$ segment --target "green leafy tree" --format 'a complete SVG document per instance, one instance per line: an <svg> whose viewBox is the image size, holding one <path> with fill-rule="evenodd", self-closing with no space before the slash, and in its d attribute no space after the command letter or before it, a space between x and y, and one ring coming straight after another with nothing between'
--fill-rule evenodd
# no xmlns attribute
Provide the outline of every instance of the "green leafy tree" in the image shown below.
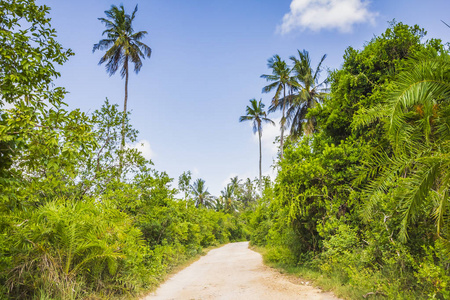
<svg viewBox="0 0 450 300"><path fill-rule="evenodd" d="M20 133L39 135L40 130L44 129L42 122L42 114L47 112L48 107L59 110L66 91L60 87L54 87L51 81L61 75L56 70L54 65L62 65L74 53L69 49L65 49L56 40L56 30L52 28L48 14L50 8L44 5L39 6L33 1L0 1L0 8L2 12L0 16L0 62L2 67L0 73L0 180L5 184L16 184L19 177L11 168L14 162L27 143L22 137ZM47 140L42 137L39 143L50 145L56 140ZM8 106L14 110L7 110Z"/></svg>
<svg viewBox="0 0 450 300"><path fill-rule="evenodd" d="M126 79L125 80L124 115L127 111L128 91L129 67L129 63L134 64L134 71L138 74L143 64L141 59L149 58L152 52L151 48L140 41L147 35L147 31L142 31L134 32L133 23L138 8L137 5L131 15L125 13L123 5L119 6L112 5L110 10L105 11L106 18L98 18L107 28L101 35L106 35L106 38L99 41L93 48L93 52L97 50L106 50L104 56L100 59L99 64L106 63L106 67L107 73L111 76L121 67L121 77ZM122 137L122 148L125 144L125 136Z"/></svg>
<svg viewBox="0 0 450 300"><path fill-rule="evenodd" d="M272 100L272 106L277 108L280 104L281 99L281 103L282 117L280 123L281 127L280 148L280 159L283 159L283 154L284 132L286 120L286 106L290 104L287 102L286 91L292 81L291 70L286 63L286 62L281 59L279 55L275 55L268 60L268 67L272 70L272 74L268 75L264 74L261 77L272 83L264 87L262 90L263 93L268 93L275 89L275 94Z"/></svg>
<svg viewBox="0 0 450 300"><path fill-rule="evenodd" d="M353 116L361 109L371 107L379 103L388 96L387 94L390 88L390 82L406 63L407 59L417 54L427 48L439 47L440 42L432 39L426 43L421 42L427 33L417 25L411 26L393 21L382 35L373 38L363 49L359 50L349 47L345 50L343 68L330 72L328 80L330 87L330 97L325 98L321 107L312 110L311 114L315 116L319 124L333 140L335 144L351 136L364 138L368 143L373 142L373 148L381 144L386 145L384 134L383 125L379 122L372 123L371 126L358 128L352 127Z"/></svg>
<svg viewBox="0 0 450 300"><path fill-rule="evenodd" d="M44 5L39 6L33 1L22 1L2 0L0 4L1 13L0 18L0 39L1 43L0 56L2 68L0 75L0 88L1 92L0 107L3 107L6 103L14 105L23 103L38 109L45 107L47 102L54 106L61 103L65 90L59 87L53 88L52 80L60 76L60 72L56 72L55 65L63 65L73 53L70 49L65 49L56 40L56 30L51 27L49 13L50 8Z"/></svg>
<svg viewBox="0 0 450 300"><path fill-rule="evenodd" d="M93 131L91 134L97 143L97 147L88 158L80 162L80 176L83 186L82 195L102 195L104 191L111 188L115 185L120 185L120 181L126 183L147 171L152 162L145 159L137 149L129 147L121 149L121 142L123 134L123 129L125 129L125 136L127 140L133 143L137 141L138 131L133 128L130 124L129 112L125 115L121 113L117 104L111 104L107 98L104 104L92 114L90 121L93 127Z"/></svg>
<svg viewBox="0 0 450 300"><path fill-rule="evenodd" d="M9 216L11 211L19 207L23 208L45 202L55 196L73 195L78 185L74 180L78 174L77 170L78 160L87 155L97 146L92 136L88 116L79 110L67 111L64 107L63 99L65 92L64 88L54 87L52 80L60 75L55 69L55 65L62 64L73 54L71 50L65 50L56 40L56 31L50 26L49 7L36 5L34 1L0 1L0 7L2 11L0 31L1 44L0 57L3 68L0 74L0 88L2 96L0 100L0 156L3 163L0 167L1 182L3 195L0 208L5 216ZM31 193L40 196L30 198ZM9 103L9 109L4 108Z"/></svg>
<svg viewBox="0 0 450 300"><path fill-rule="evenodd" d="M259 179L261 184L262 172L262 166L261 168L262 158L261 140L262 134L262 123L269 123L274 125L274 122L268 118L264 109L265 106L260 99L259 103L256 99L250 99L250 106L246 107L246 116L241 116L239 120L240 122L249 121L253 121L253 130L254 134L258 133L259 143Z"/></svg>

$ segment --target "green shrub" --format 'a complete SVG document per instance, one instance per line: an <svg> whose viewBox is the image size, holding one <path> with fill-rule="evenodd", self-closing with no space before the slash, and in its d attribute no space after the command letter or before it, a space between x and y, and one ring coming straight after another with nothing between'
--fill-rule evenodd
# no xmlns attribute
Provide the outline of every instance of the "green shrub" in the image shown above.
<svg viewBox="0 0 450 300"><path fill-rule="evenodd" d="M294 255L288 247L278 246L273 246L266 248L267 251L265 252L264 257L264 262L269 263L274 263L287 266L290 265L295 265L296 261L296 257Z"/></svg>
<svg viewBox="0 0 450 300"><path fill-rule="evenodd" d="M90 291L97 292L101 289L103 293L112 294L124 294L136 291L147 283L140 281L139 275L144 272L143 268L144 258L146 252L140 231L132 225L132 221L126 214L95 201L85 201L73 202L69 200L54 200L25 215L11 227L9 239L10 245L9 255L13 262L13 268L8 271L7 285L10 290L10 296L22 299L35 297L43 293L48 297L62 299L72 299L81 298Z"/></svg>

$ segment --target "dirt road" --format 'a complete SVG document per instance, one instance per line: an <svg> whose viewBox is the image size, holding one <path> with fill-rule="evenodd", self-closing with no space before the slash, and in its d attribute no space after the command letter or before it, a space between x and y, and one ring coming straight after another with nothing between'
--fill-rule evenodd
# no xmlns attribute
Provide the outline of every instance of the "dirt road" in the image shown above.
<svg viewBox="0 0 450 300"><path fill-rule="evenodd" d="M184 299L188 300L199 299L215 299L232 300L243 299L247 300L254 299L262 300L266 299L275 300L290 299L339 300L330 293L325 293L300 281L296 283L274 270L264 265L260 254L248 249L248 242L242 242L229 244L217 249L212 250L198 261L176 274L159 287L155 292L142 299L144 300L157 299Z"/></svg>

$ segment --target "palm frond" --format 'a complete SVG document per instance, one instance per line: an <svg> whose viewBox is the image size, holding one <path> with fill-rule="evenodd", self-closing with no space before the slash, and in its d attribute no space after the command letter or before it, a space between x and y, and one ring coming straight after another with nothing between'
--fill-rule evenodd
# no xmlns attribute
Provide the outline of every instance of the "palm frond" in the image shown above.
<svg viewBox="0 0 450 300"><path fill-rule="evenodd" d="M450 160L449 156L450 134L450 111L449 107L450 95L450 60L447 54L429 53L425 56L412 58L406 68L397 76L393 90L385 101L371 109L361 109L351 125L355 128L368 125L379 119L387 120L387 135L393 151L393 156L378 152L369 156L369 163L366 169L370 176L377 177L365 188L368 209L376 203L378 198L383 197L386 193L393 192L393 196L399 200L399 209L402 213L402 219L399 236L404 241L408 238L408 226L412 223L430 207L433 207L432 215L436 220L437 233L447 241L449 236L448 191L450 187ZM365 180L363 175L359 180ZM367 216L371 214L366 211Z"/></svg>

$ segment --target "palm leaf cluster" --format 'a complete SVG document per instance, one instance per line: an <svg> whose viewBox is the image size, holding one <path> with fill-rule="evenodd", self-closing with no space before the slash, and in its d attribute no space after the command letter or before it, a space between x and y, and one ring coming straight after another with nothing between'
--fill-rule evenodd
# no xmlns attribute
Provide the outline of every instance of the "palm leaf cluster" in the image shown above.
<svg viewBox="0 0 450 300"><path fill-rule="evenodd" d="M326 93L326 80L320 81L319 77L322 70L322 64L327 55L323 55L315 70L311 66L311 61L309 54L306 50L300 51L298 50L299 59L292 55L290 58L293 63L292 71L294 75L292 79L292 92L288 100L289 108L286 116L288 125L290 123L290 133L292 137L297 137L304 133L309 134L313 132L317 122L313 116L309 117L307 115L309 109L316 107L317 104L322 101ZM272 106L272 109L276 109L276 106Z"/></svg>
<svg viewBox="0 0 450 300"><path fill-rule="evenodd" d="M354 125L358 126L369 124L380 118L386 121L387 132L394 155L389 155L382 150L378 150L371 158L369 165L369 175L379 175L367 189L369 207L394 186L394 196L399 200L399 207L402 213L402 221L400 233L401 238L407 239L407 226L416 220L418 216L424 213L432 215L436 219L437 234L448 242L450 235L449 194L450 180L450 58L447 54L432 54L415 58L406 69L401 72L395 84L395 88L386 102L366 111L357 118Z"/></svg>
<svg viewBox="0 0 450 300"><path fill-rule="evenodd" d="M245 208L249 207L252 203L256 202L256 198L257 198L252 181L248 178L247 178L244 183L240 185L239 192L239 198L244 208ZM263 180L263 184L264 182L268 177L265 177Z"/></svg>
<svg viewBox="0 0 450 300"><path fill-rule="evenodd" d="M208 208L212 207L214 204L214 198L210 193L207 188L204 180L200 178L199 177L191 186L191 191L195 204L196 207L199 208L203 207Z"/></svg>
<svg viewBox="0 0 450 300"><path fill-rule="evenodd" d="M264 74L260 76L270 83L262 89L263 94L275 91L271 104L269 108L269 112L282 111L282 115L280 123L281 132L280 139L280 159L283 159L284 131L286 125L290 125L290 134L292 138L297 138L304 133L311 134L314 130L316 123L314 116L309 116L308 112L324 99L326 92L326 81L319 82L319 77L322 70L322 64L327 55L323 55L319 63L314 70L311 66L311 61L309 54L306 50L298 51L299 59L294 56L290 58L294 66L289 67L287 63L281 59L280 55L275 55L268 60L268 68L272 70L272 74ZM246 115L240 117L239 121L253 121L253 133L258 132L260 157L259 158L259 177L260 189L262 186L262 172L261 168L262 158L261 142L262 128L262 123L269 123L275 125L273 121L268 118L264 109L265 105L260 100L258 103L256 99L250 99L250 106L246 106Z"/></svg>
<svg viewBox="0 0 450 300"><path fill-rule="evenodd" d="M248 178L242 183L242 179L240 179L236 176L231 178L230 179L230 183L227 184L221 192L221 196L216 199L217 204L216 209L218 211L223 211L227 213L232 213L241 211L245 210L255 203L257 198L256 191L256 185L254 186L253 182ZM258 180L258 186L261 181Z"/></svg>
<svg viewBox="0 0 450 300"><path fill-rule="evenodd" d="M266 86L262 89L263 94L275 91L271 104L269 108L269 112L282 111L282 117L280 123L281 127L280 146L281 153L279 158L283 159L283 143L285 126L290 126L290 134L292 138L296 138L304 133L309 134L314 131L315 123L314 117L307 115L310 109L314 108L324 97L326 93L326 80L321 82L319 79L322 68L322 64L327 55L323 55L319 63L315 69L312 68L308 50L298 51L298 57L291 56L292 65L290 68L287 63L281 59L279 55L275 55L268 60L268 67L272 70L272 74L264 74L260 76L271 83Z"/></svg>
<svg viewBox="0 0 450 300"><path fill-rule="evenodd" d="M237 187L234 183L230 183L223 189L225 190L221 191L221 196L219 197L219 201L221 204L222 210L228 213L230 213L234 212L238 209L235 195Z"/></svg>
<svg viewBox="0 0 450 300"><path fill-rule="evenodd" d="M118 6L112 5L111 9L105 12L107 18L98 18L106 27L102 34L107 37L101 40L93 46L93 51L98 50L106 50L104 56L100 59L99 64L106 63L106 69L109 75L113 75L121 67L120 73L122 78L126 76L128 72L128 65L130 61L134 64L134 70L137 74L142 66L142 62L141 58L150 57L152 52L151 48L140 41L147 35L147 31L141 31L135 32L132 25L138 8L137 5L131 15L125 13L123 5Z"/></svg>
<svg viewBox="0 0 450 300"><path fill-rule="evenodd" d="M246 209L256 202L257 195L256 194L256 185L248 178L244 183L236 176L231 178L229 182L220 193L220 196L216 197L210 194L204 180L200 178L195 180L193 184L189 186L189 192L196 208L202 208L211 209L220 212L230 213L231 214ZM255 181L260 182L255 179Z"/></svg>
<svg viewBox="0 0 450 300"><path fill-rule="evenodd" d="M69 202L65 200L58 200L42 206L33 213L30 218L17 225L17 230L23 238L16 241L15 248L17 254L14 258L15 268L11 270L7 284L10 290L19 290L22 295L33 292L26 289L31 286L38 287L49 296L53 296L56 299L77 299L84 298L76 281L82 276L92 284L105 287L109 284L119 284L123 269L127 268L123 262L128 250L127 243L136 242L143 246L139 231L131 227L131 220L124 218L125 214L103 207L93 201L81 202ZM40 274L40 278L33 278L33 274Z"/></svg>

